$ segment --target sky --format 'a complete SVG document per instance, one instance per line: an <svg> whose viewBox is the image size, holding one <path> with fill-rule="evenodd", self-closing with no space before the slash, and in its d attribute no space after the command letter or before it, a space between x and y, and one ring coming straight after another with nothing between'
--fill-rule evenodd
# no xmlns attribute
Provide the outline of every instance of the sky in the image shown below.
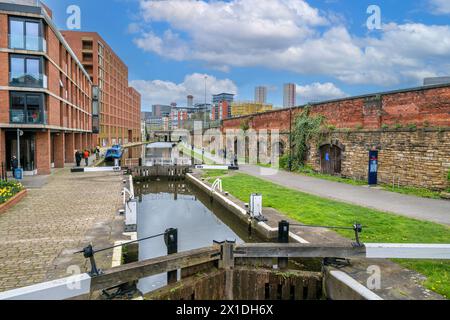
<svg viewBox="0 0 450 320"><path fill-rule="evenodd" d="M67 8L71 5L78 5L81 11L81 31L97 31L129 67L129 82L142 94L142 111L150 110L152 104L168 104L175 102L182 106L186 105L186 95L192 94L196 103L203 103L205 99L205 75L208 103L212 94L227 92L236 94L236 100L249 101L254 99L254 87L261 85L268 87L268 102L278 106L283 105L283 83L297 83L297 103L301 104L363 94L420 86L425 77L450 75L450 0L444 0L319 0L230 0L226 1L150 0L43 0L53 10L54 20L60 29L67 29Z"/></svg>

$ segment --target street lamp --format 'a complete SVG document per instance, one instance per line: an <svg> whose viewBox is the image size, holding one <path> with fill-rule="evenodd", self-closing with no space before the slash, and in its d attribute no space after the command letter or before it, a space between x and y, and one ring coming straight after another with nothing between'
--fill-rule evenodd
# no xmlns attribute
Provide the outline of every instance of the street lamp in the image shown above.
<svg viewBox="0 0 450 320"><path fill-rule="evenodd" d="M292 169L292 153L293 155L292 148L292 106L290 106L289 109L289 153L290 151L288 166L289 164L289 170L291 173Z"/></svg>

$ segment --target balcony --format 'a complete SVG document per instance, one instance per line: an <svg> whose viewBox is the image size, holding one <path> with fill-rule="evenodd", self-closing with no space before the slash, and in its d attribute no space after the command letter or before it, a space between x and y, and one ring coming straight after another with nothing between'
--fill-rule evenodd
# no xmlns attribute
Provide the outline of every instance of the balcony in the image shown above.
<svg viewBox="0 0 450 320"><path fill-rule="evenodd" d="M10 86L19 87L23 87L42 88L47 89L48 87L48 79L46 75L44 74L31 74L15 73L11 73L10 71L9 76L9 84Z"/></svg>
<svg viewBox="0 0 450 320"><path fill-rule="evenodd" d="M45 118L45 113L39 110L16 110L10 109L10 123L15 124L44 124L46 123Z"/></svg>
<svg viewBox="0 0 450 320"><path fill-rule="evenodd" d="M32 51L47 53L47 44L46 40L42 37L31 36L15 35L9 34L9 48L12 49Z"/></svg>

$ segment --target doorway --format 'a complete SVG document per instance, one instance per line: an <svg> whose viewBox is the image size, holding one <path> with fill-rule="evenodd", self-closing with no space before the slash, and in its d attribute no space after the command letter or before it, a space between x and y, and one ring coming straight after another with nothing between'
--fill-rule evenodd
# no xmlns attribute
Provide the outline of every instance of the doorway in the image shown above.
<svg viewBox="0 0 450 320"><path fill-rule="evenodd" d="M24 171L31 172L35 170L35 134L32 132L24 132L23 136L20 137L20 164ZM6 166L8 171L11 171L11 161L12 156L17 156L17 131L7 131L6 134Z"/></svg>
<svg viewBox="0 0 450 320"><path fill-rule="evenodd" d="M328 144L321 147L320 148L321 166L321 170L323 174L337 175L341 174L341 164L342 150L337 146Z"/></svg>

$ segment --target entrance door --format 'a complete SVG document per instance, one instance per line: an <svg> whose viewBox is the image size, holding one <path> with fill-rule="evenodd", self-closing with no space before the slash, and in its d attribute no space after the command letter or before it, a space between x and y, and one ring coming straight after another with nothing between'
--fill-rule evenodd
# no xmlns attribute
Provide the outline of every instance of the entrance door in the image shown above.
<svg viewBox="0 0 450 320"><path fill-rule="evenodd" d="M22 168L26 171L35 171L35 133L25 132L23 136L20 139L20 163ZM13 155L17 157L17 134L14 130L14 132L6 132L6 166L10 172L11 169L11 159Z"/></svg>
<svg viewBox="0 0 450 320"><path fill-rule="evenodd" d="M321 160L321 167L322 173L326 174L335 175L341 173L341 155L342 153L340 148L334 145L325 145L320 148Z"/></svg>

